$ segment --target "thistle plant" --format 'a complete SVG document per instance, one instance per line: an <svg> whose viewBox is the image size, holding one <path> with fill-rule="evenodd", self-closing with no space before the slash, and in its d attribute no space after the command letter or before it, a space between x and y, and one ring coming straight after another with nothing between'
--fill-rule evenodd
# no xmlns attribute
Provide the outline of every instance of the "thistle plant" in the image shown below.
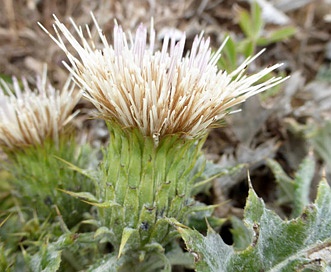
<svg viewBox="0 0 331 272"><path fill-rule="evenodd" d="M246 67L262 53L248 58L236 69L230 73L218 69L217 65L224 43L216 52L212 52L209 39L200 35L196 37L188 54L184 55L185 35L178 42L170 35L166 35L160 49L156 49L155 34L152 23L149 32L145 26L139 25L134 37L128 36L119 25L115 24L113 34L113 44L110 44L93 17L103 47L98 49L93 40L89 27L85 30L71 21L79 40L55 17L55 37L44 29L67 55L69 63L65 64L76 82L84 91L85 98L92 102L98 111L98 116L106 121L110 134L109 144L105 149L98 173L94 178L97 195L89 197L89 202L98 207L99 230L96 236L107 233L107 239L114 248L115 256L112 271L126 271L133 268L137 271L153 270L147 264L163 256L165 249L178 234L170 223L175 220L183 225L187 224L189 216L197 207L192 190L197 179L204 168L195 169L203 144L210 129L221 126L223 118L233 111L233 107L243 102L248 98L282 82L283 78L273 77L265 81L261 80L271 72L278 68L280 64L273 65L255 74L246 75ZM68 41L74 51L67 47Z"/></svg>
<svg viewBox="0 0 331 272"><path fill-rule="evenodd" d="M62 216L65 223L70 227L80 222L83 212L88 210L87 205L69 197L58 189L69 189L74 190L91 189L87 179L69 169L59 158L83 166L83 157L75 141L73 131L70 127L70 122L74 117L76 113L71 113L81 97L81 92L76 90L72 81L68 80L61 91L56 89L48 82L46 69L44 69L43 75L36 77L36 87L32 89L25 79L20 82L14 77L12 86L2 80L0 91L0 145L7 155L9 160L4 165L11 174L11 179L15 192L23 207L29 207L29 211L23 211L30 213L36 212L39 220L52 222L57 215Z"/></svg>

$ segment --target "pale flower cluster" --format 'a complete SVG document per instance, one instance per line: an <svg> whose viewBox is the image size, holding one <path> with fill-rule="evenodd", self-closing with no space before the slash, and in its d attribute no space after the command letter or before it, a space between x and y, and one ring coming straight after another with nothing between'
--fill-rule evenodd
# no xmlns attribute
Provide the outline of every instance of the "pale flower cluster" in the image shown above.
<svg viewBox="0 0 331 272"><path fill-rule="evenodd" d="M65 25L56 18L54 26L57 36L49 35L67 55L70 63L67 67L73 75L76 82L85 90L85 95L96 107L104 119L114 121L125 127L138 127L144 135L151 136L157 139L165 135L181 133L187 137L198 137L206 133L206 129L220 125L220 121L230 110L234 106L244 101L249 97L261 92L278 84L284 80L279 77L260 82L263 77L278 68L280 64L273 65L255 74L249 75L245 74L247 67L257 56L245 60L236 70L229 74L224 71L218 69L217 65L223 45L216 52L212 53L209 38L205 39L202 35L196 37L188 54L183 53L186 39L184 35L177 43L170 35L165 35L161 50L155 50L156 45L155 40L156 35L152 25L148 35L148 29L141 24L138 28L134 37L125 33L119 25L115 24L113 35L113 44L110 45L93 17L102 45L101 49L96 48L87 25L85 30L71 21L77 34L72 34ZM71 53L61 37L61 33L76 51ZM74 35L78 35L78 41Z"/></svg>
<svg viewBox="0 0 331 272"><path fill-rule="evenodd" d="M33 145L33 146L40 145L47 139L52 139L57 145L59 136L63 129L71 120L75 114L72 114L73 109L81 97L81 93L74 90L74 84L68 80L61 91L57 90L48 82L46 68L43 75L36 78L36 88L32 90L25 79L20 82L15 78L13 78L13 87L1 80L0 89L0 146L4 146L10 149L20 148Z"/></svg>

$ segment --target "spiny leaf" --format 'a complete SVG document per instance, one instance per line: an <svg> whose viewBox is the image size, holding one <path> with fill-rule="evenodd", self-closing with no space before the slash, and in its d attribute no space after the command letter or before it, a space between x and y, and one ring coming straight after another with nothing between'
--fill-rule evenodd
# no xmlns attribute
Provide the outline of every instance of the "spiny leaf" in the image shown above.
<svg viewBox="0 0 331 272"><path fill-rule="evenodd" d="M232 226L231 231L230 229L233 238L235 251L236 250L243 250L249 246L251 242L252 234L252 233L247 227L242 220L234 216L233 215L230 219L230 221Z"/></svg>
<svg viewBox="0 0 331 272"><path fill-rule="evenodd" d="M121 206L117 203L112 201L107 201L99 203L100 202L93 202L82 200L84 202L93 206L95 206L101 208L108 208L116 206L120 207Z"/></svg>
<svg viewBox="0 0 331 272"><path fill-rule="evenodd" d="M68 168L81 174L92 180L94 179L94 178L91 171L86 170L81 168L70 162L64 159L54 155L53 157L54 157L68 166Z"/></svg>
<svg viewBox="0 0 331 272"><path fill-rule="evenodd" d="M196 230L203 231L207 229L207 224L211 225L213 228L217 228L221 226L228 219L213 216L213 212L215 207L222 205L222 203L217 205L212 205L212 206L204 204L205 203L196 202L191 208L188 226L194 227Z"/></svg>
<svg viewBox="0 0 331 272"><path fill-rule="evenodd" d="M12 214L9 214L5 219L0 222L0 229L10 217Z"/></svg>
<svg viewBox="0 0 331 272"><path fill-rule="evenodd" d="M217 233L210 229L206 237L202 236L199 232L194 230L178 227L178 230L184 240L187 247L194 257L196 265L196 271L227 271L227 265L231 257L234 253L234 249L231 247L226 245L221 238Z"/></svg>
<svg viewBox="0 0 331 272"><path fill-rule="evenodd" d="M194 259L193 261L193 256L187 252L184 252L178 243L173 243L169 245L170 249L166 251L166 256L169 261L172 265L181 265L188 268L189 267L193 269Z"/></svg>
<svg viewBox="0 0 331 272"><path fill-rule="evenodd" d="M88 204L101 208L107 208L115 206L121 206L115 202L111 201L99 202L98 201L94 195L89 192L73 192L61 189L58 189L58 190L63 192L74 197L78 198L82 201Z"/></svg>
<svg viewBox="0 0 331 272"><path fill-rule="evenodd" d="M315 161L313 158L312 154L309 154L302 162L299 167L298 171L296 173L294 181L294 208L292 214L292 218L299 216L303 210L305 206L309 204L310 185L314 176L315 168Z"/></svg>
<svg viewBox="0 0 331 272"><path fill-rule="evenodd" d="M90 272L101 272L105 271L112 272L117 272L120 265L118 258L116 257L114 253L106 255L101 259L95 262L87 271Z"/></svg>
<svg viewBox="0 0 331 272"><path fill-rule="evenodd" d="M231 36L227 35L225 35L229 37L222 51L222 59L221 57L218 63L220 68L230 73L236 69L237 68L238 56L237 46L235 42Z"/></svg>
<svg viewBox="0 0 331 272"><path fill-rule="evenodd" d="M312 132L308 136L314 148L318 154L325 162L330 168L331 164L331 121L327 121L322 127L314 128Z"/></svg>
<svg viewBox="0 0 331 272"><path fill-rule="evenodd" d="M196 182L192 188L196 188L204 185L221 176L228 175L238 172L248 165L244 164L239 164L233 167L227 167L225 168L213 163L207 162L205 171L203 172L202 177L206 177L204 180Z"/></svg>
<svg viewBox="0 0 331 272"><path fill-rule="evenodd" d="M312 180L314 176L315 168L315 162L313 154L309 153L303 160L300 164L298 170L295 175L294 179L290 178L285 172L277 161L270 159L267 160L267 165L270 167L274 174L277 182L280 188L282 198L278 199L279 204L286 204L291 203L293 207L291 218L295 218L301 214L305 206L309 204L309 199L310 187Z"/></svg>
<svg viewBox="0 0 331 272"><path fill-rule="evenodd" d="M253 24L253 20L250 14L247 10L241 9L240 9L238 13L239 24L242 30L247 37L254 37L255 35L254 31L255 29L251 27Z"/></svg>
<svg viewBox="0 0 331 272"><path fill-rule="evenodd" d="M127 228L127 227L123 229L122 239L121 242L118 254L118 258L120 257L124 248L132 234L138 230L136 230L131 228Z"/></svg>
<svg viewBox="0 0 331 272"><path fill-rule="evenodd" d="M216 164L210 161L207 161L205 165L204 170L199 176L196 180L192 190L192 195L196 195L201 192L203 192L207 193L209 190L211 185L211 181L212 181L216 178L227 176L230 176L240 172L240 171L246 167L247 167L247 164L241 163L239 163L234 166L229 166L225 167L218 164Z"/></svg>
<svg viewBox="0 0 331 272"><path fill-rule="evenodd" d="M255 35L255 40L260 35L262 31L264 26L264 22L262 16L262 10L258 3L254 1L252 5L251 6L251 19L253 24L251 27L253 28L253 32Z"/></svg>
<svg viewBox="0 0 331 272"><path fill-rule="evenodd" d="M279 200L280 204L283 204L289 202L293 200L293 194L294 188L293 181L285 172L279 163L275 160L271 159L267 159L266 161L267 165L272 171L275 177L277 183L280 189L282 197L283 198Z"/></svg>
<svg viewBox="0 0 331 272"><path fill-rule="evenodd" d="M44 244L40 249L34 256L30 256L25 252L24 251L24 256L25 260L29 266L31 272L32 271L53 272L58 271L61 261L61 252L63 251L56 249L58 248L52 245L48 245Z"/></svg>
<svg viewBox="0 0 331 272"><path fill-rule="evenodd" d="M93 202L97 202L97 200L95 196L89 192L73 192L61 189L58 189L58 190L63 192L74 197L87 201Z"/></svg>
<svg viewBox="0 0 331 272"><path fill-rule="evenodd" d="M331 248L331 189L324 179L320 183L316 200L313 204L306 206L300 217L290 220L283 220L272 211L268 210L262 200L258 198L253 189L250 189L245 210L245 216L244 221L249 231L253 234L249 246L243 250L237 250L232 246L226 245L218 234L209 228L206 238L198 232L175 224L185 242L188 249L195 257L196 267L196 271L209 271L216 272L225 271L229 272L234 271L305 271L323 271L328 267L329 270L331 266L331 260L330 256Z"/></svg>
<svg viewBox="0 0 331 272"><path fill-rule="evenodd" d="M272 32L266 37L260 37L257 41L257 45L262 46L266 46L272 43L279 42L277 41L282 41L292 36L296 33L297 30L293 27L291 26L287 26L289 27L284 27L276 30Z"/></svg>
<svg viewBox="0 0 331 272"><path fill-rule="evenodd" d="M104 226L98 228L95 233L94 236L95 239L99 239L100 241L100 243L111 241L111 237L113 234L113 232L108 228Z"/></svg>

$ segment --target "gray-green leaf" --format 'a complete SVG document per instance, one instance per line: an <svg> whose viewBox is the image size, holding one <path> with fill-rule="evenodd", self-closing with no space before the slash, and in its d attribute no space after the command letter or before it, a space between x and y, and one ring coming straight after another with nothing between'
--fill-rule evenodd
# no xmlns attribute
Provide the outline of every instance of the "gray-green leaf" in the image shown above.
<svg viewBox="0 0 331 272"><path fill-rule="evenodd" d="M266 208L264 203L251 188L250 190L245 210L245 217L244 221L247 227L252 233L250 245L245 250L235 250L233 246L226 245L219 235L210 228L206 237L198 232L181 226L176 226L185 242L188 249L195 257L196 267L196 271L211 271L219 272L224 271L228 272L235 271L267 271L271 272L286 271L323 271L330 268L331 259L331 190L325 179L320 182L317 198L315 203L306 206L300 217L290 220L283 220L276 214Z"/></svg>

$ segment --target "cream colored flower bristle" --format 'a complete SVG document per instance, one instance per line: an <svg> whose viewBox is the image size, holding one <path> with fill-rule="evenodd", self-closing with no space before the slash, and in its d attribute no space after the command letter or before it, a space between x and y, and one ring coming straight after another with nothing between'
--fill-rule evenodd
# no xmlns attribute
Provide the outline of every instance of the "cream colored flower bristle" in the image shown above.
<svg viewBox="0 0 331 272"><path fill-rule="evenodd" d="M161 50L155 50L155 32L152 25L148 39L147 28L142 25L139 26L134 37L129 39L120 26L115 24L113 35L114 43L110 45L93 17L94 22L103 45L103 49L96 49L88 27L85 36L83 29L71 21L79 37L80 43L56 17L54 26L57 36L50 35L53 39L67 55L70 63L66 65L74 77L76 82L84 89L86 98L94 104L104 119L115 121L124 127L137 127L145 135L157 138L170 134L180 133L190 138L198 137L206 133L207 129L218 125L220 120L228 113L229 109L254 95L278 84L285 79L278 77L272 78L261 83L257 83L263 77L278 68L280 64L274 65L252 75L245 75L246 67L262 53L247 59L233 72L229 74L224 71L218 69L217 65L223 45L216 52L212 53L209 38L205 39L201 34L195 38L189 53L184 55L185 35L177 42L169 36L165 35ZM74 53L69 51L61 37L61 33L69 42L78 54L77 58Z"/></svg>
<svg viewBox="0 0 331 272"><path fill-rule="evenodd" d="M22 81L23 88L15 77L13 80L13 89L6 82L2 81L0 85L0 145L5 146L10 149L33 145L40 145L48 138L52 139L57 144L61 131L73 117L72 111L75 106L81 97L81 93L74 90L74 84L68 80L61 91L57 90L48 83L46 69L41 77L37 77L35 89L31 89L24 78Z"/></svg>

